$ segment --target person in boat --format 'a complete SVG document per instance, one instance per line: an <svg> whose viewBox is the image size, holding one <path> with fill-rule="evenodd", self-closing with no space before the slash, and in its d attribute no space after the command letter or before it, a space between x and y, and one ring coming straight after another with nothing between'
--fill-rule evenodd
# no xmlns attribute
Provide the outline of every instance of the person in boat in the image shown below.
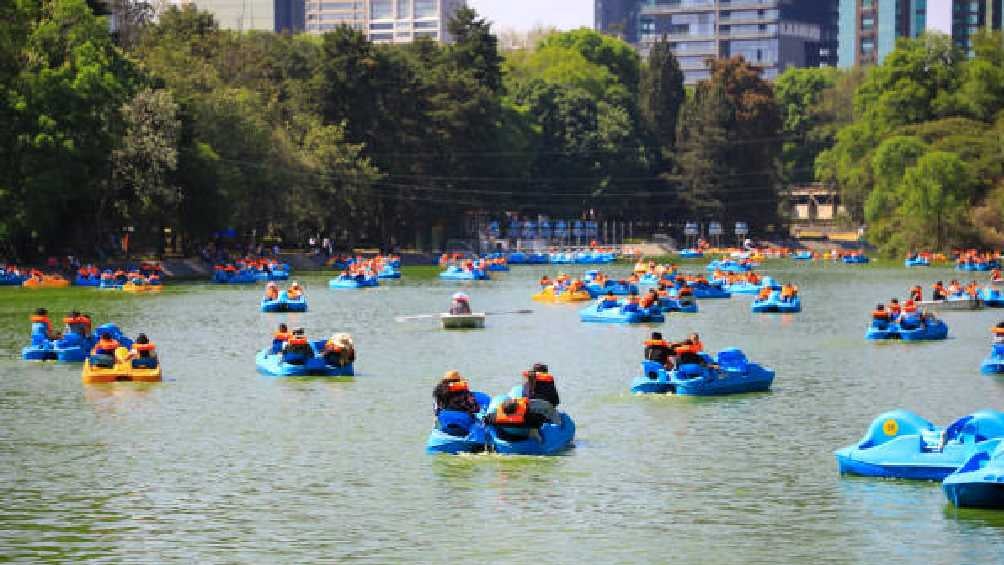
<svg viewBox="0 0 1004 565"><path fill-rule="evenodd" d="M120 345L110 332L103 332L99 337L98 341L94 346L91 353L91 363L99 367L109 368L113 366L115 362L114 357L115 352Z"/></svg>
<svg viewBox="0 0 1004 565"><path fill-rule="evenodd" d="M462 377L458 371L452 370L445 373L439 383L433 389L434 407L434 412L437 416L442 410L464 412L474 416L479 412L480 408L475 396L470 390L468 381Z"/></svg>
<svg viewBox="0 0 1004 565"><path fill-rule="evenodd" d="M964 290L965 294L974 299L978 296L979 290L979 286L975 280L973 280L965 286Z"/></svg>
<svg viewBox="0 0 1004 565"><path fill-rule="evenodd" d="M991 330L993 337L993 344L1004 344L1004 322L999 322Z"/></svg>
<svg viewBox="0 0 1004 565"><path fill-rule="evenodd" d="M547 275L543 275L539 281L539 283L538 284L543 288L547 288L545 287L550 286L553 284L551 280Z"/></svg>
<svg viewBox="0 0 1004 565"><path fill-rule="evenodd" d="M653 332L648 340L644 341L644 356L645 360L655 362L660 364L668 370L672 368L673 364L672 359L674 352L669 343L665 340L660 332Z"/></svg>
<svg viewBox="0 0 1004 565"><path fill-rule="evenodd" d="M265 288L265 299L272 301L277 300L279 295L279 289L278 285L274 282L268 282Z"/></svg>
<svg viewBox="0 0 1004 565"><path fill-rule="evenodd" d="M287 291L287 295L290 300L299 300L303 294L303 290L301 286L297 281L293 281L290 285Z"/></svg>
<svg viewBox="0 0 1004 565"><path fill-rule="evenodd" d="M626 304L622 310L626 312L630 312L637 311L640 307L640 297L636 290L631 290L626 299Z"/></svg>
<svg viewBox="0 0 1004 565"><path fill-rule="evenodd" d="M140 333L134 342L129 354L133 367L142 368L156 368L158 364L157 355L155 346L144 333Z"/></svg>
<svg viewBox="0 0 1004 565"><path fill-rule="evenodd" d="M451 304L449 310L449 315L468 315L472 313L469 297L465 293L460 292L453 294Z"/></svg>
<svg viewBox="0 0 1004 565"><path fill-rule="evenodd" d="M290 336L283 349L283 362L288 364L299 365L305 364L307 359L313 356L313 350L303 328L297 328Z"/></svg>
<svg viewBox="0 0 1004 565"><path fill-rule="evenodd" d="M546 364L536 363L531 370L523 372L522 396L529 399L529 407L531 412L546 414L550 422L557 424L561 424L561 418L556 408L560 401L553 377L548 371Z"/></svg>
<svg viewBox="0 0 1004 565"><path fill-rule="evenodd" d="M894 320L898 318L902 313L902 307L899 302L897 298L892 298L889 303L887 307L888 316L890 320Z"/></svg>
<svg viewBox="0 0 1004 565"><path fill-rule="evenodd" d="M690 335L688 339L696 353L700 353L704 351L704 347L702 342L698 333L695 332Z"/></svg>
<svg viewBox="0 0 1004 565"><path fill-rule="evenodd" d="M691 364L704 366L707 362L700 354L692 340L688 339L678 344L674 344L673 348L676 356L678 365L684 365Z"/></svg>
<svg viewBox="0 0 1004 565"><path fill-rule="evenodd" d="M619 305L619 301L614 294L612 290L608 290L606 294L602 299L600 303L601 309L614 308Z"/></svg>
<svg viewBox="0 0 1004 565"><path fill-rule="evenodd" d="M769 287L761 287L758 292L757 297L757 301L765 301L769 299L772 293L772 289Z"/></svg>
<svg viewBox="0 0 1004 565"><path fill-rule="evenodd" d="M30 318L32 333L32 335L39 335L44 336L45 339L55 339L60 337L53 333L47 309L43 308L38 308Z"/></svg>
<svg viewBox="0 0 1004 565"><path fill-rule="evenodd" d="M932 290L932 300L937 301L942 301L947 299L948 293L942 281L939 280L933 285Z"/></svg>
<svg viewBox="0 0 1004 565"><path fill-rule="evenodd" d="M69 316L65 317L63 321L65 325L65 332L77 334L84 338L88 338L90 335L92 322L89 316L83 315L78 311L72 311Z"/></svg>
<svg viewBox="0 0 1004 565"><path fill-rule="evenodd" d="M995 283L1000 282L1004 282L1004 277L1000 268L993 268L990 274L990 281Z"/></svg>
<svg viewBox="0 0 1004 565"><path fill-rule="evenodd" d="M518 441L532 438L540 440L539 430L544 424L550 421L549 414L542 411L540 406L533 406L528 398L506 399L497 407L496 411L485 416L484 423L490 426L495 426L499 437L507 441Z"/></svg>
<svg viewBox="0 0 1004 565"><path fill-rule="evenodd" d="M903 306L903 312L898 321L901 328L907 330L916 329L921 321L922 321L918 315L918 309L916 303L911 300L907 300Z"/></svg>
<svg viewBox="0 0 1004 565"><path fill-rule="evenodd" d="M282 351L291 336L286 323L280 323L277 330L273 335L273 340L271 352L272 354L276 354Z"/></svg>
<svg viewBox="0 0 1004 565"><path fill-rule="evenodd" d="M889 322L895 319L886 308L884 304L878 303L872 313L873 324L881 328L885 328Z"/></svg>
<svg viewBox="0 0 1004 565"><path fill-rule="evenodd" d="M649 291L641 298L639 302L639 306L644 309L648 309L657 304L659 297L655 289L649 289Z"/></svg>
<svg viewBox="0 0 1004 565"><path fill-rule="evenodd" d="M354 344L351 337L348 333L336 333L325 343L323 351L326 364L339 367L345 367L353 363L355 359L355 353Z"/></svg>
<svg viewBox="0 0 1004 565"><path fill-rule="evenodd" d="M962 294L962 286L958 280L951 280L948 287L947 292L949 296L957 296Z"/></svg>
<svg viewBox="0 0 1004 565"><path fill-rule="evenodd" d="M918 285L913 287L910 291L909 299L915 302L923 302L923 292L921 286Z"/></svg>
<svg viewBox="0 0 1004 565"><path fill-rule="evenodd" d="M792 302L797 295L797 288L795 285L786 283L782 288L780 292L780 297L782 302Z"/></svg>

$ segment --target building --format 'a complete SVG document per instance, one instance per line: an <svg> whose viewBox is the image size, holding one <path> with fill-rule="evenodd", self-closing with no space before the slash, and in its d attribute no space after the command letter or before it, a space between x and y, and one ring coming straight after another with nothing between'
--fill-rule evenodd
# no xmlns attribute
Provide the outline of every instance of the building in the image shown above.
<svg viewBox="0 0 1004 565"><path fill-rule="evenodd" d="M1002 19L1004 19L1004 0L940 0L946 4L950 4L945 11L950 11L950 28L947 32L952 35L954 43L968 52L972 50L972 37L982 30L997 31L1002 30ZM934 3L938 0L927 0Z"/></svg>
<svg viewBox="0 0 1004 565"><path fill-rule="evenodd" d="M450 41L447 25L450 17L460 8L467 4L464 0L306 0L305 7L306 32L323 33L333 30L340 25L347 25L365 33L371 41L378 43L407 43L423 37L440 42Z"/></svg>
<svg viewBox="0 0 1004 565"><path fill-rule="evenodd" d="M298 33L304 31L304 0L178 0L177 4L191 4L202 10L212 13L221 28L242 31L265 31Z"/></svg>
<svg viewBox="0 0 1004 565"><path fill-rule="evenodd" d="M668 40L683 69L686 83L691 84L708 77L707 58L725 58L740 55L752 63L763 67L766 79L774 78L787 68L836 64L837 15L836 0L633 0L596 0L596 28L601 32L619 36L636 45L644 55L655 41Z"/></svg>

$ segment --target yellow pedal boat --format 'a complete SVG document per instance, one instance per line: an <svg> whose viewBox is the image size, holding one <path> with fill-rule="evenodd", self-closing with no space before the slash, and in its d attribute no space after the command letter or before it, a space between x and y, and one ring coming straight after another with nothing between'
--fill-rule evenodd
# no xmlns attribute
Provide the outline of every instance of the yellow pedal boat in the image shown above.
<svg viewBox="0 0 1004 565"><path fill-rule="evenodd" d="M107 368L92 366L89 357L85 360L82 372L82 383L87 384L93 384L123 382L162 382L162 374L159 362L156 368L141 368L133 367L132 361L129 357L129 352L125 347L120 347L115 352L115 363L113 367Z"/></svg>
<svg viewBox="0 0 1004 565"><path fill-rule="evenodd" d="M553 287L549 286L532 297L534 301L557 303L566 303L590 301L591 297L588 291L584 290L573 291L565 290L555 295Z"/></svg>
<svg viewBox="0 0 1004 565"><path fill-rule="evenodd" d="M147 283L137 284L132 282L123 283L122 290L125 292L137 293L156 292L160 292L162 289L162 285L151 285Z"/></svg>
<svg viewBox="0 0 1004 565"><path fill-rule="evenodd" d="M62 276L56 275L46 275L40 280L35 277L30 277L22 283L22 286L26 288L66 288L70 286L70 281Z"/></svg>

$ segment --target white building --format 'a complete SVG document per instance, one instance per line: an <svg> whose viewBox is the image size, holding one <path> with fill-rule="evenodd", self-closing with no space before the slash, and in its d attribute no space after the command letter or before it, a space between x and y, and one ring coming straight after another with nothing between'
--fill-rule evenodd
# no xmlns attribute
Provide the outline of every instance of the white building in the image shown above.
<svg viewBox="0 0 1004 565"><path fill-rule="evenodd" d="M378 43L407 43L423 37L440 42L451 41L446 27L448 20L458 9L466 4L466 0L306 0L305 13L305 30L310 33L323 33L334 30L340 25L347 25L365 33L371 41Z"/></svg>

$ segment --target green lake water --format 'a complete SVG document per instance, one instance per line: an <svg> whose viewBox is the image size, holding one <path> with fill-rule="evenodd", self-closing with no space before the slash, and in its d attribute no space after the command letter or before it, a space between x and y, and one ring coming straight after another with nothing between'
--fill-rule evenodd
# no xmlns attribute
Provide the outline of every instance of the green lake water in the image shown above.
<svg viewBox="0 0 1004 565"><path fill-rule="evenodd" d="M558 268L517 267L487 283L441 283L429 269L405 269L405 280L364 291L329 291L327 274L303 274L311 312L287 315L259 314L260 288L175 284L156 296L132 296L97 289L39 290L0 288L0 560L184 563L431 562L466 561L766 563L1004 563L1004 512L959 510L949 506L937 483L838 477L832 450L857 441L877 414L900 406L941 424L980 408L1004 409L1004 380L979 375L979 363L989 350L989 327L1004 317L1004 311L943 314L951 329L948 341L925 344L870 344L863 339L871 308L917 284L952 278L951 271L772 262L764 272L800 285L805 312L790 316L750 314L748 297L702 302L700 315L671 314L661 329L670 339L698 331L711 351L735 345L778 374L771 393L708 399L632 396L628 384L638 372L643 340L653 328L580 324L576 306L531 303L537 277ZM556 377L564 409L578 422L576 449L562 457L427 456L423 445L433 421L431 390L445 369L459 369L477 389L498 395L519 382L519 373L536 361L547 362ZM73 306L94 313L96 324L114 320L131 336L143 330L158 344L166 378L162 384L81 385L80 366L20 362L19 350L28 340L28 312L43 305L58 319ZM357 378L346 380L268 378L255 373L254 355L282 319L318 337L349 330L358 345ZM445 333L436 320L394 321L396 315L440 312L461 287L469 292L476 310L503 311L533 307L535 314L491 317L484 331Z"/></svg>

